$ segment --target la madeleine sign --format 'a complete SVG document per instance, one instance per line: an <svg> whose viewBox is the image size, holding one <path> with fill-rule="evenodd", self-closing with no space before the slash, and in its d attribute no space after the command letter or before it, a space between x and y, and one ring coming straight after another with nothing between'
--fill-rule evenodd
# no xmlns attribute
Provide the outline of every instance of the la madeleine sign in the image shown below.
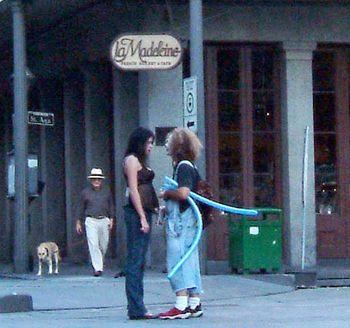
<svg viewBox="0 0 350 328"><path fill-rule="evenodd" d="M121 35L113 41L110 51L111 59L114 65L118 68L124 70L165 70L174 68L180 63L182 56L182 48L180 43L174 36L162 34L158 35L131 35Z"/></svg>

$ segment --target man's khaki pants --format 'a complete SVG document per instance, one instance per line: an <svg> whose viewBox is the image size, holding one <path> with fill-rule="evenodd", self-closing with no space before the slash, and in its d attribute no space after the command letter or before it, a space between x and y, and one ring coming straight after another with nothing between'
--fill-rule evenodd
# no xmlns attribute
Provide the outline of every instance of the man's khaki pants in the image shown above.
<svg viewBox="0 0 350 328"><path fill-rule="evenodd" d="M108 247L109 237L109 231L108 226L110 219L106 217L101 219L97 219L90 217L86 217L85 224L87 238L88 244L92 265L95 271L103 271L103 261Z"/></svg>

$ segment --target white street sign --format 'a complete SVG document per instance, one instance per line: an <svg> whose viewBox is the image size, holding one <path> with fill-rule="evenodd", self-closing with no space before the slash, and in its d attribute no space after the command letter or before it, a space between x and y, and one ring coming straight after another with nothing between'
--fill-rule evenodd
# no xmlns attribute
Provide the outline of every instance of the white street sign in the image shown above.
<svg viewBox="0 0 350 328"><path fill-rule="evenodd" d="M195 115L197 114L197 78L195 77L184 78L183 85L184 105L184 116Z"/></svg>
<svg viewBox="0 0 350 328"><path fill-rule="evenodd" d="M184 103L183 114L184 127L189 129L193 131L193 132L197 132L197 78L195 77L184 78L183 85L183 99Z"/></svg>
<svg viewBox="0 0 350 328"><path fill-rule="evenodd" d="M28 124L33 125L39 125L50 126L54 126L54 113L41 112L29 111L28 112Z"/></svg>

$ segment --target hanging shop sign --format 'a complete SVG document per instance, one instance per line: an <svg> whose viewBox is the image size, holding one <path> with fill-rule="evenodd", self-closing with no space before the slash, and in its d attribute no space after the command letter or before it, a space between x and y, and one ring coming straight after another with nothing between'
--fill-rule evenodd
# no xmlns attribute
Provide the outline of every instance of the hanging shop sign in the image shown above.
<svg viewBox="0 0 350 328"><path fill-rule="evenodd" d="M175 37L166 34L154 35L130 35L122 35L116 38L113 42L110 49L110 54L112 62L116 67L122 70L166 70L174 68L181 62L182 54L182 48L180 42Z"/></svg>

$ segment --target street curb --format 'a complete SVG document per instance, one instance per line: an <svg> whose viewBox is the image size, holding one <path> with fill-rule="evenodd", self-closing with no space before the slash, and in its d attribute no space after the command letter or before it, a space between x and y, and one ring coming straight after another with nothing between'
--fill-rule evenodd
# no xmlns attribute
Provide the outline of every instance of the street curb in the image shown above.
<svg viewBox="0 0 350 328"><path fill-rule="evenodd" d="M39 280L39 278L35 276L30 276L27 274L9 274L5 273L7 274L0 274L0 278L11 279L29 280Z"/></svg>
<svg viewBox="0 0 350 328"><path fill-rule="evenodd" d="M33 301L31 296L29 295L21 295L14 294L10 295L7 295L0 297L0 313L4 313L23 312L28 312L33 311Z"/></svg>

